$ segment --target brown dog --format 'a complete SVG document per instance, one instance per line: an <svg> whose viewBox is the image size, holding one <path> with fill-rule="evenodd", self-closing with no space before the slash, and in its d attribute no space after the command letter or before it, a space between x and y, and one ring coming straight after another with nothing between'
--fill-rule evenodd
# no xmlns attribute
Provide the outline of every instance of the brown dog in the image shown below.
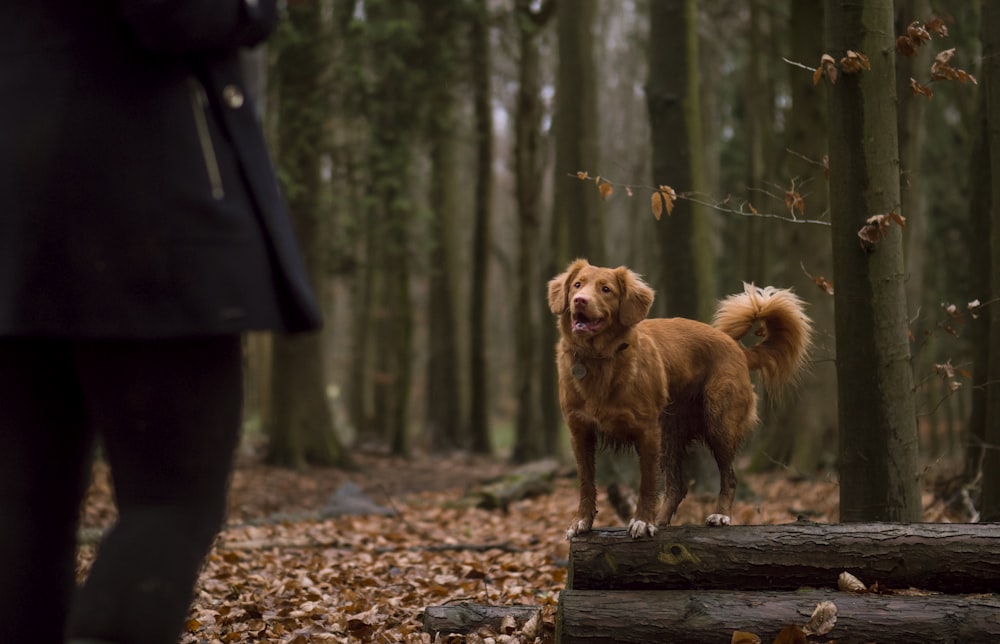
<svg viewBox="0 0 1000 644"><path fill-rule="evenodd" d="M802 366L810 343L811 323L803 312L803 302L790 291L745 285L744 292L720 301L713 326L685 318L647 319L655 292L628 268L599 268L580 258L548 283L549 309L557 316L561 338L557 346L560 404L571 438L580 480L580 499L577 517L567 531L568 538L590 530L596 513L595 450L599 442L613 446L634 445L640 464L640 488L636 514L627 527L632 538L655 534L658 525L668 525L687 491L681 468L683 453L690 442L703 439L713 454L720 472L720 491L715 512L705 519L708 526L729 525L736 483L733 463L739 448L757 421L756 402L750 371L759 369L768 392L794 380ZM759 321L763 340L749 349L737 342ZM665 500L660 512L657 477L662 468L665 481Z"/></svg>

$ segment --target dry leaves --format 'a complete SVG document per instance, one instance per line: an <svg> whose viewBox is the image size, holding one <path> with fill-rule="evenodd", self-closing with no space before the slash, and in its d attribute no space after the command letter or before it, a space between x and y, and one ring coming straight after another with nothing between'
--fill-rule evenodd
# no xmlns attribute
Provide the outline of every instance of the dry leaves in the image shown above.
<svg viewBox="0 0 1000 644"><path fill-rule="evenodd" d="M894 211L882 214L878 214L868 218L857 234L863 249L869 252L873 250L876 245L884 239L888 233L891 224L895 223L901 227L905 226L905 217Z"/></svg>
<svg viewBox="0 0 1000 644"><path fill-rule="evenodd" d="M559 593L565 585L568 545L563 534L576 503L576 480L570 476L559 477L553 494L510 504L507 513L477 509L460 503L467 486L510 469L501 460L417 457L407 461L359 454L360 473L321 469L298 472L245 463L237 469L230 498L230 519L205 563L182 642L186 644L221 642L396 642L430 644L435 640L421 630L424 607L462 601L499 605L528 605L542 608L540 620L531 626L538 644L554 642L554 619ZM803 513L819 521L835 521L838 492L834 482L792 481L774 474L748 476L744 479L757 497L734 505L734 520L740 523L783 523ZM355 481L375 502L398 509L399 516L351 516L321 519L313 515L346 480ZM106 468L99 466L82 519L88 530L107 526L114 515ZM699 524L714 505L714 494L691 495L681 505L675 523ZM621 526L603 493L596 526ZM91 545L81 549L80 573L83 577L95 550ZM441 642L474 641L461 637L441 638ZM506 641L525 635L526 624Z"/></svg>

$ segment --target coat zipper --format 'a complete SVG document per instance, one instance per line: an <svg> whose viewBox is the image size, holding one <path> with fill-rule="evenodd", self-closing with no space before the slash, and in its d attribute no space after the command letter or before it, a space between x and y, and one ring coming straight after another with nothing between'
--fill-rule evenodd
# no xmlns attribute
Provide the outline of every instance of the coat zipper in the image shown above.
<svg viewBox="0 0 1000 644"><path fill-rule="evenodd" d="M207 172L213 198L220 201L224 196L222 178L215 149L211 137L207 116L208 102L207 95L204 88L198 80L192 77L189 81L191 92L191 99L196 128Z"/></svg>

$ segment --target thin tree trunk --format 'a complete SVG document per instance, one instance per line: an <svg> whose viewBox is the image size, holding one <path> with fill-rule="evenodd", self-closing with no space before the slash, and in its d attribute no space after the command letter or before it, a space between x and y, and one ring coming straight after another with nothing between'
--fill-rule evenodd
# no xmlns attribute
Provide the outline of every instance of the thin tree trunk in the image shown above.
<svg viewBox="0 0 1000 644"><path fill-rule="evenodd" d="M517 290L515 298L515 392L518 404L515 426L515 441L512 459L517 463L539 458L545 454L540 425L540 405L538 379L539 357L535 348L535 331L540 314L541 298L536 296L539 273L537 261L540 228L543 155L542 128L543 107L541 96L539 33L548 18L548 9L543 13L532 11L530 0L519 0L516 6L520 37L519 82L515 120L515 169L519 227L518 231Z"/></svg>
<svg viewBox="0 0 1000 644"><path fill-rule="evenodd" d="M472 274L469 303L470 329L470 408L469 417L470 447L473 452L485 454L492 452L490 433L489 361L487 355L487 296L489 288L490 233L493 186L492 166L493 156L493 120L490 99L490 79L492 71L489 36L489 10L487 0L477 0L470 37L470 51L476 138L476 151L474 223L472 257Z"/></svg>
<svg viewBox="0 0 1000 644"><path fill-rule="evenodd" d="M826 0L826 51L839 61L850 50L869 56L871 69L855 74L841 74L829 91L830 188L836 313L841 521L919 521L921 514L919 487L918 442L909 347L901 230L895 221L888 226L884 238L875 243L860 242L858 233L869 217L900 212L898 147L897 140L892 1L873 0L862 3Z"/></svg>

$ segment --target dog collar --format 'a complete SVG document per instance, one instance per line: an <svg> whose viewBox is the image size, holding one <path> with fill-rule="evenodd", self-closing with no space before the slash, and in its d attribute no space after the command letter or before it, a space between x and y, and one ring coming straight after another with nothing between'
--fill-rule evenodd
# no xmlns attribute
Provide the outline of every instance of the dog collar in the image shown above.
<svg viewBox="0 0 1000 644"><path fill-rule="evenodd" d="M585 377L587 373L587 369L582 357L577 356L575 362L572 364L570 372L575 379L579 380ZM615 352L616 354L621 352L628 348L629 344L625 342L619 345ZM596 359L608 359L614 356L595 356Z"/></svg>

